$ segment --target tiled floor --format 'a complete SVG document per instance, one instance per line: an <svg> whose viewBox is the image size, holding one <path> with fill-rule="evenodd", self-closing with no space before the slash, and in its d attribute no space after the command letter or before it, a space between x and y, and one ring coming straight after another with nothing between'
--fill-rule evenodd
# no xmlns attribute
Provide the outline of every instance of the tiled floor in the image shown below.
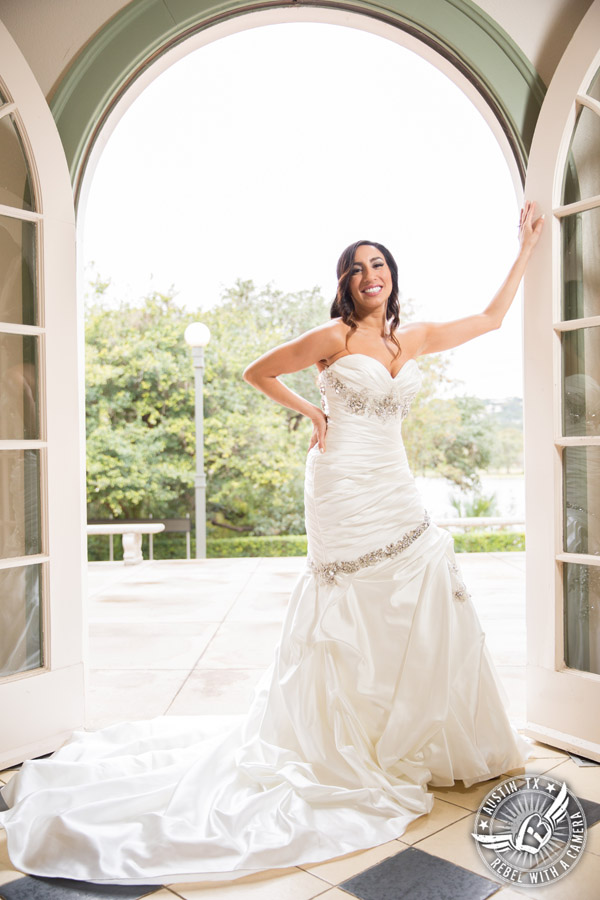
<svg viewBox="0 0 600 900"><path fill-rule="evenodd" d="M143 719L157 715L240 714L246 712L252 688L271 659L290 591L303 562L302 558L148 562L128 569L117 563L93 563L89 568L90 678L87 728L96 728L124 719ZM477 805L499 779L472 786L433 789L435 803L431 813L414 821L400 838L376 847L324 862L271 871L220 884L201 883L131 888L87 885L26 877L12 869L0 830L0 897L9 900L86 900L152 895L153 900L304 900L317 897L332 900L355 896L367 900L474 900L491 896L505 900L528 896L543 900L598 900L600 892L600 824L590 825L600 817L600 766L579 766L569 755L542 744L535 744L535 757L526 764L525 770L564 779L573 792L585 800L590 822L586 850L576 868L557 884L524 890L500 883L482 863L470 834ZM524 719L525 635L524 580L525 555L521 553L460 554L459 563L486 635L486 641L510 699L509 713L518 728ZM0 781L8 782L14 771L0 772Z"/></svg>

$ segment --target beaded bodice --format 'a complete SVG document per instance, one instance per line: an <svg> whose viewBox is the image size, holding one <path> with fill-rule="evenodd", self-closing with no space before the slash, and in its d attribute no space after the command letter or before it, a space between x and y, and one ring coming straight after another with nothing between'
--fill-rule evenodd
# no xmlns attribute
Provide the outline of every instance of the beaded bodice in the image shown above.
<svg viewBox="0 0 600 900"><path fill-rule="evenodd" d="M401 429L402 422L421 386L422 377L415 359L409 359L394 377L380 361L366 354L352 353L341 357L320 373L319 380L323 409L328 418L325 453L320 454L315 447L308 457L305 497L306 522L309 539L309 567L320 583L332 585L340 578L401 555L428 530L430 519L416 490L406 455Z"/></svg>
<svg viewBox="0 0 600 900"><path fill-rule="evenodd" d="M394 419L403 419L407 414L421 384L420 372L414 359L408 360L394 378L379 361L365 354L353 353L340 358L320 373L318 380L323 411L329 416L334 405L351 415L375 417L383 421ZM364 365L363 360L370 360L376 376L365 384L364 371L354 368L352 357L360 357L360 367Z"/></svg>

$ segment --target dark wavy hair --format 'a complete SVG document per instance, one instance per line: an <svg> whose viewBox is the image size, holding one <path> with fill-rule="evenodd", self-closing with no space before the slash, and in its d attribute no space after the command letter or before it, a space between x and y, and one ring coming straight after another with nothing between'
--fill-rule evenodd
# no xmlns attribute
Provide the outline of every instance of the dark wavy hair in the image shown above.
<svg viewBox="0 0 600 900"><path fill-rule="evenodd" d="M401 352L401 346L394 332L400 322L399 284L398 279L398 266L390 251L384 246L376 242L365 240L360 240L348 246L339 257L336 270L338 279L337 293L330 309L331 318L340 317L345 324L349 326L351 330L346 335L346 349L350 334L357 328L354 303L350 291L349 283L357 249L363 245L370 245L378 249L383 256L391 272L392 280L392 290L387 302L386 313L386 321L390 327L390 337L392 341L398 348L394 358Z"/></svg>

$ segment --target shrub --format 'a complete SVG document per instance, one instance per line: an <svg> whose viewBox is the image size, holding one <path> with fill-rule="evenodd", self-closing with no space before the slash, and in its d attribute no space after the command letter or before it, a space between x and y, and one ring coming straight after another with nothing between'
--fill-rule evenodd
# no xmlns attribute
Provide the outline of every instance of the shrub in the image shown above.
<svg viewBox="0 0 600 900"><path fill-rule="evenodd" d="M244 536L228 538L207 538L207 557L214 558L307 556L307 540L305 535L269 536ZM525 535L521 532L499 530L495 531L472 530L462 533L453 533L455 552L492 552L521 551L525 550ZM184 559L186 555L185 535L175 534L158 535L154 537L154 559ZM109 555L109 539L104 536L89 536L88 541L88 561L107 560ZM122 542L119 535L114 535L114 560L122 560ZM149 559L148 536L144 534L142 544L144 559ZM195 552L195 540L192 534L191 545L191 554L193 559Z"/></svg>

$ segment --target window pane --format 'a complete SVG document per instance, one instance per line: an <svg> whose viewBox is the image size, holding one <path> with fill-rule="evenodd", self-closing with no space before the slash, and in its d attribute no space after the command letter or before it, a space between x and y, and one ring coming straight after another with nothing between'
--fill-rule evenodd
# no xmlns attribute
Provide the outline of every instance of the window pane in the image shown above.
<svg viewBox="0 0 600 900"><path fill-rule="evenodd" d="M39 439L39 425L38 370L38 337L30 335L19 335L0 332L0 440Z"/></svg>
<svg viewBox="0 0 600 900"><path fill-rule="evenodd" d="M563 435L568 436L591 436L600 434L600 327L589 327L562 333L563 401Z"/></svg>
<svg viewBox="0 0 600 900"><path fill-rule="evenodd" d="M36 290L35 280L35 224L0 215L0 322L35 325L37 321L35 294Z"/></svg>
<svg viewBox="0 0 600 900"><path fill-rule="evenodd" d="M563 285L562 308L562 316L564 320L600 315L600 207L562 218L561 225L563 257L562 262L562 281Z"/></svg>
<svg viewBox="0 0 600 900"><path fill-rule="evenodd" d="M600 674L600 567L569 563L564 565L564 608L565 662L567 666L578 670Z"/></svg>
<svg viewBox="0 0 600 900"><path fill-rule="evenodd" d="M0 119L0 203L28 210L33 210L33 195L26 157L14 120L10 114Z"/></svg>
<svg viewBox="0 0 600 900"><path fill-rule="evenodd" d="M597 161L600 156L600 116L586 107L581 107L578 112L575 129L573 134L565 168L562 202L566 204L585 198L600 194L600 168Z"/></svg>
<svg viewBox="0 0 600 900"><path fill-rule="evenodd" d="M564 548L566 552L600 555L600 447L589 447L565 447L563 455L564 491L565 504L564 517Z"/></svg>
<svg viewBox="0 0 600 900"><path fill-rule="evenodd" d="M34 669L43 666L41 608L41 564L7 569L0 569L0 676L6 676Z"/></svg>
<svg viewBox="0 0 600 900"><path fill-rule="evenodd" d="M0 450L0 558L11 558L41 553L40 460L40 451L32 449Z"/></svg>

